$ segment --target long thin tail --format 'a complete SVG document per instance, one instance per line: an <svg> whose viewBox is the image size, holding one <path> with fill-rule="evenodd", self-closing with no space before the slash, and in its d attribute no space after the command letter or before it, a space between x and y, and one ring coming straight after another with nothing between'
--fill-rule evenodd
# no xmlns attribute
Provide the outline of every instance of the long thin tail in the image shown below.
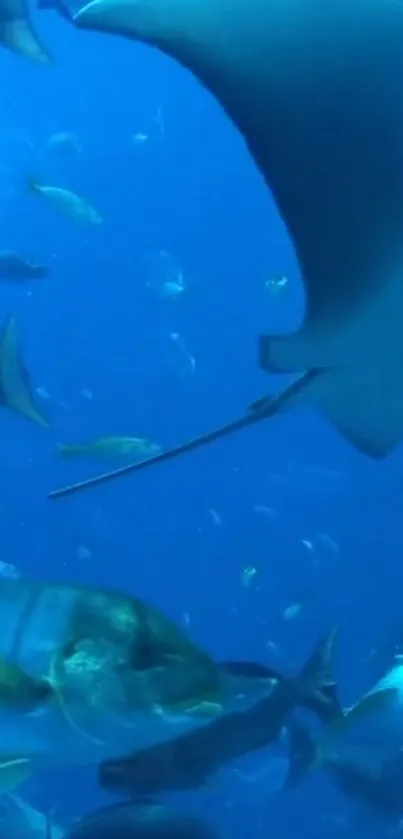
<svg viewBox="0 0 403 839"><path fill-rule="evenodd" d="M86 480L51 491L48 495L49 498L57 498L83 490L150 467L177 457L205 446L219 439L256 424L278 413L288 406L300 392L304 390L323 371L315 369L307 372L278 394L272 397L263 398L254 403L246 414L239 418L206 434L171 449L166 450L142 461L127 465Z"/></svg>

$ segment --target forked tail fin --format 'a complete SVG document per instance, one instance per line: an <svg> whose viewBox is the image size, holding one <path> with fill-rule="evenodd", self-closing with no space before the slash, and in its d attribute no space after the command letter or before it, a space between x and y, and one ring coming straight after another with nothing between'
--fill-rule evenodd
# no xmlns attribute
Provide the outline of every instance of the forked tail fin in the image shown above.
<svg viewBox="0 0 403 839"><path fill-rule="evenodd" d="M374 714L381 713L389 708L391 703L396 698L397 688L388 682L384 680L349 709L336 713L331 721L323 738L315 741L308 731L293 722L289 728L289 767L285 785L286 790L296 786L310 770L322 768L342 739L358 722Z"/></svg>
<svg viewBox="0 0 403 839"><path fill-rule="evenodd" d="M338 715L341 711L337 696L335 680L333 674L333 666L334 650L338 630L334 627L330 632L321 637L313 652L303 666L295 680L295 685L302 700L310 706L311 702L314 710L317 710L317 702L327 708L329 717Z"/></svg>

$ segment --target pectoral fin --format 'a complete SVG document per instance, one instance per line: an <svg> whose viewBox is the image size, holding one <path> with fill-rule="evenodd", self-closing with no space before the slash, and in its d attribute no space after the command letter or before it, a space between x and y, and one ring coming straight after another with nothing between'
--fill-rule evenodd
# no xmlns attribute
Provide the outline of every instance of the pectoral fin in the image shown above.
<svg viewBox="0 0 403 839"><path fill-rule="evenodd" d="M36 424L48 428L48 423L35 404L34 393L21 353L15 316L7 319L0 337L0 398L1 404L15 411Z"/></svg>
<svg viewBox="0 0 403 839"><path fill-rule="evenodd" d="M214 718L220 715L222 711L222 704L210 701L203 701L198 704L187 709L185 712L187 716L193 716L207 718Z"/></svg>
<svg viewBox="0 0 403 839"><path fill-rule="evenodd" d="M347 731L363 718L388 710L393 702L397 697L398 693L397 689L393 687L386 687L382 689L372 691L367 694L358 702L345 712L343 717L337 722L337 730Z"/></svg>
<svg viewBox="0 0 403 839"><path fill-rule="evenodd" d="M3 0L0 4L0 41L5 47L22 56L41 64L50 64L50 57L46 49L40 41L34 29L30 19L30 13L24 0Z"/></svg>

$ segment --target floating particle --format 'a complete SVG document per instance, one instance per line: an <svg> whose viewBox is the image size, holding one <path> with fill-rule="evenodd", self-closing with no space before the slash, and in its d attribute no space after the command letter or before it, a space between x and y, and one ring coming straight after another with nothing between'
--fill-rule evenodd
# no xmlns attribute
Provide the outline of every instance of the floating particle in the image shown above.
<svg viewBox="0 0 403 839"><path fill-rule="evenodd" d="M265 281L265 288L273 295L277 295L284 290L288 282L288 278L282 274L278 276L274 276Z"/></svg>
<svg viewBox="0 0 403 839"><path fill-rule="evenodd" d="M163 118L162 109L163 108L159 107L155 116L154 117L154 121L162 135L165 134L165 126Z"/></svg>
<svg viewBox="0 0 403 839"><path fill-rule="evenodd" d="M190 615L188 611L184 611L182 615L182 621L185 626L189 626L190 624Z"/></svg>
<svg viewBox="0 0 403 839"><path fill-rule="evenodd" d="M186 288L183 280L183 276L180 272L175 280L167 280L162 284L160 292L162 297L170 299L175 300L182 295Z"/></svg>
<svg viewBox="0 0 403 839"><path fill-rule="evenodd" d="M12 579L18 579L21 577L21 573L13 564L5 562L0 560L0 574L3 578Z"/></svg>
<svg viewBox="0 0 403 839"><path fill-rule="evenodd" d="M79 560L86 561L90 559L91 559L92 553L91 555L91 550L85 545L84 544L80 544L77 549L77 559Z"/></svg>
<svg viewBox="0 0 403 839"><path fill-rule="evenodd" d="M171 332L169 336L171 341L174 345L176 355L177 355L179 371L179 375L184 376L190 373L195 373L196 365L195 359L188 351L187 345L183 337L178 332Z"/></svg>
<svg viewBox="0 0 403 839"><path fill-rule="evenodd" d="M136 147L140 147L141 146L149 140L149 136L147 134L140 132L137 133L131 136L131 144Z"/></svg>
<svg viewBox="0 0 403 839"><path fill-rule="evenodd" d="M93 393L88 389L85 388L81 389L81 395L88 400L92 400L93 398Z"/></svg>
<svg viewBox="0 0 403 839"><path fill-rule="evenodd" d="M45 386L40 386L35 389L36 394L42 399L48 401L52 400L52 397L47 387ZM70 410L70 406L66 402L62 401L57 401L54 403L65 410Z"/></svg>
<svg viewBox="0 0 403 839"><path fill-rule="evenodd" d="M302 603L293 603L286 608L283 613L283 618L288 621L296 618L300 612L302 607Z"/></svg>
<svg viewBox="0 0 403 839"><path fill-rule="evenodd" d="M217 511L213 508L208 509L208 514L213 524L218 527L222 525L222 520L220 516Z"/></svg>
<svg viewBox="0 0 403 839"><path fill-rule="evenodd" d="M302 539L301 542L301 544L307 551L312 552L314 551L314 543L310 540L306 539Z"/></svg>
<svg viewBox="0 0 403 839"><path fill-rule="evenodd" d="M257 574L257 568L253 566L247 566L242 569L241 576L241 580L242 584L246 587L250 587L253 581Z"/></svg>
<svg viewBox="0 0 403 839"><path fill-rule="evenodd" d="M184 274L180 266L168 251L160 250L147 255L145 267L146 279L146 287L152 290L162 298L175 300L186 291L187 285L185 281Z"/></svg>
<svg viewBox="0 0 403 839"><path fill-rule="evenodd" d="M38 396L45 400L50 400L51 398L50 394L48 390L45 386L40 386L35 388L35 390Z"/></svg>
<svg viewBox="0 0 403 839"><path fill-rule="evenodd" d="M47 140L46 145L49 150L68 155L76 155L82 152L82 148L81 143L78 137L74 132L68 131L53 133Z"/></svg>

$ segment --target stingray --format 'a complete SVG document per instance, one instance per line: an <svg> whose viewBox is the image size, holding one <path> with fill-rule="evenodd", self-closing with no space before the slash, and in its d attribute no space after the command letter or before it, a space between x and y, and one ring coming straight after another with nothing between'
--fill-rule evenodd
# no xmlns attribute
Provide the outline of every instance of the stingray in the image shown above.
<svg viewBox="0 0 403 839"><path fill-rule="evenodd" d="M112 33L148 43L180 62L215 96L239 130L273 197L291 237L305 288L305 316L295 334L259 337L259 363L270 373L306 373L279 397L263 399L239 420L174 450L100 477L101 481L160 462L275 414L283 406L293 407L305 399L315 404L341 434L360 451L377 459L386 456L403 436L403 76L402 64L403 0L214 0L93 0L74 17L77 27Z"/></svg>
<svg viewBox="0 0 403 839"><path fill-rule="evenodd" d="M18 54L33 60L39 63L46 64L50 63L50 56L46 49L41 43L36 34L30 19L29 11L25 0L0 0L0 43Z"/></svg>
<svg viewBox="0 0 403 839"><path fill-rule="evenodd" d="M47 428L49 424L35 405L34 395L21 353L18 340L18 334L15 316L10 316L7 320L0 335L0 406L7 407L40 426Z"/></svg>

